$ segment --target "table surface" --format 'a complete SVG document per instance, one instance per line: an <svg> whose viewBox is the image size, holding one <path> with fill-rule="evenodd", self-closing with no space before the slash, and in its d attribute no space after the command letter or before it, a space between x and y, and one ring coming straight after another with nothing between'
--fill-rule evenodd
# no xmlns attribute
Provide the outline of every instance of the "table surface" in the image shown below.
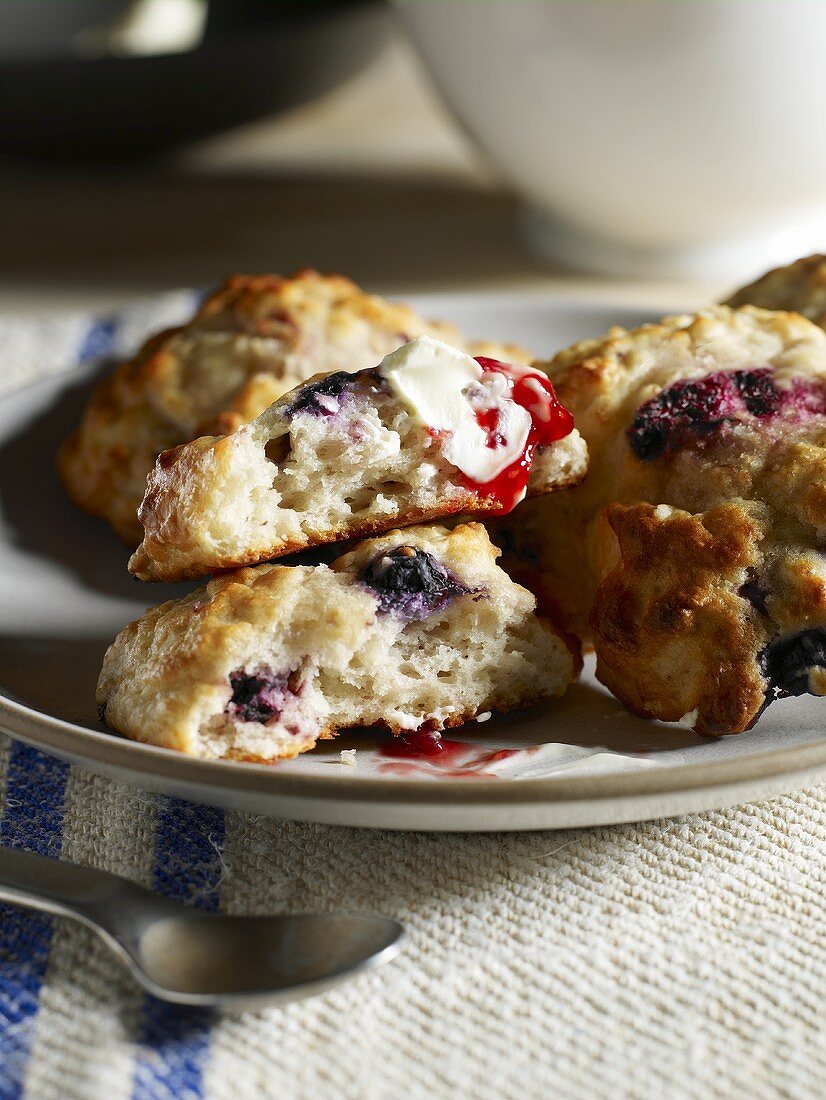
<svg viewBox="0 0 826 1100"><path fill-rule="evenodd" d="M55 306L108 307L134 295L183 285L211 285L231 271L286 271L305 265L347 273L376 291L391 293L458 287L542 286L620 302L682 308L704 303L726 288L710 283L624 282L588 278L549 269L532 256L519 231L519 203L493 182L490 172L439 103L412 51L396 39L363 73L338 91L280 118L250 125L190 148L163 164L90 170L7 160L0 165L0 307L25 310Z"/></svg>

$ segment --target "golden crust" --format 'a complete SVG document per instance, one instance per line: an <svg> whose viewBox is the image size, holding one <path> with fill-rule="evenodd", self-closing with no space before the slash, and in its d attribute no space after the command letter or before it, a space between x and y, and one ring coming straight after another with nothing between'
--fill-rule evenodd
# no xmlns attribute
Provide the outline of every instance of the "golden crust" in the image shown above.
<svg viewBox="0 0 826 1100"><path fill-rule="evenodd" d="M771 310L795 311L803 315L822 328L826 329L826 254L813 254L786 265L771 270L750 284L739 289L724 303L731 307L752 305Z"/></svg>
<svg viewBox="0 0 826 1100"><path fill-rule="evenodd" d="M522 505L503 535L521 573L533 569L558 610L557 625L594 637L599 675L625 703L640 713L673 720L697 710L695 726L702 733L738 732L756 719L768 687L758 661L770 639L826 625L826 571L822 551L826 535L826 419L822 415L745 421L653 460L639 459L630 445L628 431L640 407L678 380L699 378L721 371L772 368L777 386L791 387L794 379L826 387L826 336L799 314L716 307L694 316L673 318L629 332L615 329L605 339L580 343L543 365L589 446L590 472L582 486ZM739 590L753 580L765 591L765 609L755 608Z"/></svg>
<svg viewBox="0 0 826 1100"><path fill-rule="evenodd" d="M490 541L484 526L476 522L468 522L450 529L437 525L412 528L396 528L374 538L351 547L331 564L330 568L335 572L358 572L378 555L397 545L400 540L412 539L418 547L436 555L442 563L468 579L470 585L476 585L495 565L502 552Z"/></svg>
<svg viewBox="0 0 826 1100"><path fill-rule="evenodd" d="M251 551L245 561L235 554L230 557L213 556L207 561L185 557L188 548L182 544L180 557L171 555L166 544L156 546L151 538L145 537L140 547L132 556L129 563L129 571L140 580L155 582L175 582L200 578L207 573L217 574L256 564L262 561L284 557L308 549L306 539L280 542L264 551ZM368 538L387 530L387 524L379 520L365 520L326 530L313 540L313 547ZM432 520L445 518L467 512L467 498L445 500L442 507L427 510L410 508L403 516L393 518L398 527L407 527Z"/></svg>
<svg viewBox="0 0 826 1100"><path fill-rule="evenodd" d="M136 546L142 534L136 515L148 474L160 452L205 434L227 434L257 416L277 398L317 372L360 369L376 365L382 357L413 336L429 334L463 345L463 338L451 325L425 322L410 308L367 294L346 277L304 270L287 279L276 275L234 276L204 301L191 323L153 336L132 361L122 365L98 387L76 432L66 441L58 457L58 470L71 499L81 508L106 519L126 543ZM526 362L530 356L519 348L499 348L500 356Z"/></svg>
<svg viewBox="0 0 826 1100"><path fill-rule="evenodd" d="M760 543L766 532L765 509L733 501L697 515L675 510L663 519L653 504L609 505L605 515L617 542L619 560L598 587L590 617L598 643L600 678L631 710L673 722L694 713L692 724L697 732L715 735L744 729L752 724L764 703L765 683L757 657L772 636L765 618L739 593L751 570L758 572L764 563Z"/></svg>

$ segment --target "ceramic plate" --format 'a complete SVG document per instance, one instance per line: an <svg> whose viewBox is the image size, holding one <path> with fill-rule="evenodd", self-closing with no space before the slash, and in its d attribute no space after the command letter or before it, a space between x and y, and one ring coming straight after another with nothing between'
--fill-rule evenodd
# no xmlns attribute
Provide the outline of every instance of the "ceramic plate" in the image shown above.
<svg viewBox="0 0 826 1100"><path fill-rule="evenodd" d="M612 823L694 811L778 793L826 776L823 701L811 697L774 704L750 734L710 742L679 727L642 721L624 711L594 680L591 669L561 703L468 726L453 734L448 750L436 758L393 757L393 739L357 732L285 764L270 767L191 760L173 752L129 742L107 731L97 720L93 691L103 652L118 629L148 606L188 590L185 586L143 586L126 575L126 551L103 524L74 510L62 493L52 467L55 449L77 420L97 368L93 365L30 387L0 401L0 728L44 750L103 774L150 789L233 808L305 820L356 826L433 830L537 829ZM426 314L453 319L470 332L512 340L548 353L581 337L602 333L611 323L635 324L646 317L625 309L600 308L534 295L431 296L414 303ZM341 749L356 748L355 766L342 762Z"/></svg>

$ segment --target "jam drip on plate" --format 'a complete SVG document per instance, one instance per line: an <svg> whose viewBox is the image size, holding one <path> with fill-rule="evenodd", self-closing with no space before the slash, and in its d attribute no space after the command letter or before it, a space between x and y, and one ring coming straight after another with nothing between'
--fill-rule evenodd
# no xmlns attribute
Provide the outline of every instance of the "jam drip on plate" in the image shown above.
<svg viewBox="0 0 826 1100"><path fill-rule="evenodd" d="M505 363L486 357L476 357L476 361L485 373L497 373L506 379L512 400L530 414L531 422L527 440L520 456L489 482L481 483L465 478L465 484L480 496L496 499L503 512L510 512L525 496L535 448L547 446L570 434L574 427L573 417L559 402L549 379L539 371L529 367ZM476 412L477 421L487 434L486 446L496 449L506 444L501 429L501 411L493 406Z"/></svg>
<svg viewBox="0 0 826 1100"><path fill-rule="evenodd" d="M413 778L436 775L440 778L475 779L495 780L498 776L494 768L517 757L525 758L536 753L539 746L494 749L479 743L452 740L442 737L441 731L432 729L427 722L420 730L402 732L380 745L379 754L389 760L381 769L382 773Z"/></svg>
<svg viewBox="0 0 826 1100"><path fill-rule="evenodd" d="M725 372L715 372L700 378L677 381L640 407L628 432L629 445L640 460L651 461L672 455L685 448L711 441L724 426L733 422L766 421L779 417L795 422L826 414L826 388L807 379L795 379L789 387L777 386L771 367Z"/></svg>
<svg viewBox="0 0 826 1100"><path fill-rule="evenodd" d="M394 737L389 741L381 745L380 752L384 756L404 759L441 756L446 753L451 756L468 750L468 744L442 738L440 731L431 729L426 725L417 730L406 731Z"/></svg>

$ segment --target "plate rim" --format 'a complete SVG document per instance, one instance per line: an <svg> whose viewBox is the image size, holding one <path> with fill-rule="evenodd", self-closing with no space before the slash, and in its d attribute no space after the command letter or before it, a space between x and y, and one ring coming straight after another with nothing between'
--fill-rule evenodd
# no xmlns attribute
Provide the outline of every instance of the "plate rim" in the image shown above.
<svg viewBox="0 0 826 1100"><path fill-rule="evenodd" d="M461 800L463 804L492 805L629 798L712 788L826 767L826 737L795 746L785 746L732 759L594 775L569 776L564 774L532 779L501 779L482 784L471 778L410 779L396 776L355 778L348 775L303 775L292 772L279 774L278 766L235 761L205 760L170 749L133 741L116 734L93 730L41 712L0 693L0 729L47 751L75 756L93 763L129 770L132 774L216 790L236 789L241 793L331 801L368 800L378 804L399 801L403 791L408 801L438 805ZM99 753L88 751L93 747L101 748Z"/></svg>

